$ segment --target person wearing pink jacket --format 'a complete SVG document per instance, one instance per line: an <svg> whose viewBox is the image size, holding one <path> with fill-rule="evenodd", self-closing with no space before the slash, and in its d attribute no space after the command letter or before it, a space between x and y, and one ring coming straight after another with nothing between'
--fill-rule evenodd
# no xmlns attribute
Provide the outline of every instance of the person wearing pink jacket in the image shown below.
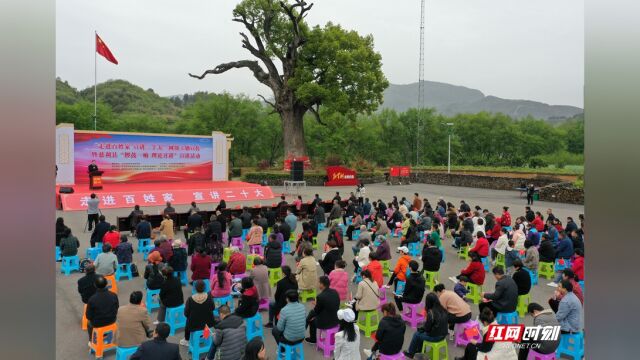
<svg viewBox="0 0 640 360"><path fill-rule="evenodd" d="M335 262L335 268L330 272L329 276L330 284L330 288L336 290L338 294L341 301L348 300L348 286L349 276L347 272L345 271L346 263L344 260L339 260Z"/></svg>
<svg viewBox="0 0 640 360"><path fill-rule="evenodd" d="M263 229L262 228L258 223L258 219L254 219L252 223L252 226L249 231L246 237L247 243L249 245L260 245L262 242Z"/></svg>

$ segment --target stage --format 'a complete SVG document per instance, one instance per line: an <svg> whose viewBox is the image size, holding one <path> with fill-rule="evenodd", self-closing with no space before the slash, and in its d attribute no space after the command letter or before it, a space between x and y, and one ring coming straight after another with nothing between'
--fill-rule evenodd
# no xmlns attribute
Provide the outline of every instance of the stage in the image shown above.
<svg viewBox="0 0 640 360"><path fill-rule="evenodd" d="M87 201L93 192L99 197L101 209L114 208L131 208L135 205L146 206L164 206L168 200L174 205L189 204L193 201L200 203L217 203L224 199L227 203L249 201L270 200L274 198L271 188L257 184L237 181L181 181L175 182L123 183L105 183L102 190L90 190L88 184L79 184L73 186L74 194L59 194L60 186L56 186L56 203L58 208L67 211L81 211L87 209Z"/></svg>

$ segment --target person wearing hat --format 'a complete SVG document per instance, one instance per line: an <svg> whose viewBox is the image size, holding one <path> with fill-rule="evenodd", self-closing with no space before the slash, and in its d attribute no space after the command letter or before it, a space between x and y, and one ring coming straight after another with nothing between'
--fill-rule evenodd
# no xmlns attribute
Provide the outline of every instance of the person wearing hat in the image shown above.
<svg viewBox="0 0 640 360"><path fill-rule="evenodd" d="M145 269L144 275L144 279L146 279L146 285L147 289L154 290L160 289L164 283L164 279L159 268L159 265L162 261L162 257L158 251L152 251L148 256L148 263Z"/></svg>
<svg viewBox="0 0 640 360"><path fill-rule="evenodd" d="M360 335L358 326L355 323L356 317L352 309L347 308L345 309L341 309L337 311L337 317L339 321L340 331L335 334L334 360L347 360L360 359L359 349L360 347Z"/></svg>
<svg viewBox="0 0 640 360"><path fill-rule="evenodd" d="M409 250L406 246L402 246L397 248L398 251L401 255L397 262L392 275L387 285L395 284L394 291L397 287L397 282L400 281L406 282L406 274L408 267L409 262L413 259L407 254L409 254Z"/></svg>
<svg viewBox="0 0 640 360"><path fill-rule="evenodd" d="M182 247L182 241L179 239L174 240L172 245L173 249L173 255L169 261L169 265L173 268L174 271L186 271L187 267L187 250Z"/></svg>

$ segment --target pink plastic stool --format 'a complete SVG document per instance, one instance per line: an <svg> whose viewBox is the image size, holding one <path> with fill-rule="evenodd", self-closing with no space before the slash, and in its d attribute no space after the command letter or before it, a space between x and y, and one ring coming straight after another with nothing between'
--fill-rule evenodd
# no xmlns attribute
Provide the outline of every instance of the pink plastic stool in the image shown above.
<svg viewBox="0 0 640 360"><path fill-rule="evenodd" d="M240 237L233 237L231 240L231 246L235 246L237 247L241 250L243 249L242 238Z"/></svg>
<svg viewBox="0 0 640 360"><path fill-rule="evenodd" d="M416 304L404 303L403 301L403 310L401 316L403 320L408 322L413 329L417 329L418 323L424 321L425 317L420 314L424 308L421 303Z"/></svg>
<svg viewBox="0 0 640 360"><path fill-rule="evenodd" d="M249 248L249 254L257 254L261 256L263 256L263 249L261 245L259 244L257 245L250 245Z"/></svg>
<svg viewBox="0 0 640 360"><path fill-rule="evenodd" d="M210 279L209 277L210 283L213 283L213 280L217 273L217 266L220 264L218 263L211 263L210 272Z"/></svg>
<svg viewBox="0 0 640 360"><path fill-rule="evenodd" d="M400 353L393 355L388 355L380 354L379 360L404 360L405 358L405 357L402 351Z"/></svg>
<svg viewBox="0 0 640 360"><path fill-rule="evenodd" d="M555 352L553 352L550 354L542 354L538 353L534 350L529 350L528 357L527 355L527 360L554 360L556 359Z"/></svg>
<svg viewBox="0 0 640 360"><path fill-rule="evenodd" d="M323 356L326 358L330 358L331 354L335 347L335 335L339 330L339 326L328 329L317 329L317 339L316 350L323 350Z"/></svg>
<svg viewBox="0 0 640 360"><path fill-rule="evenodd" d="M264 310L268 310L269 308L269 302L270 302L269 298L263 298L259 300L259 311Z"/></svg>
<svg viewBox="0 0 640 360"><path fill-rule="evenodd" d="M455 346L465 346L469 343L471 339L466 336L465 332L466 329L475 327L478 331L478 335L473 338L478 342L482 342L481 330L478 322L474 320L469 320L468 322L455 324L454 330L455 338Z"/></svg>

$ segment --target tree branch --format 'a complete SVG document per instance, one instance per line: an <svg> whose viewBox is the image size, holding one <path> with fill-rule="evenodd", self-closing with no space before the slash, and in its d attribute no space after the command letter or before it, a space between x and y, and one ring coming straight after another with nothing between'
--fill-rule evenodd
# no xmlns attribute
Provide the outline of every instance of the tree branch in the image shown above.
<svg viewBox="0 0 640 360"><path fill-rule="evenodd" d="M221 64L217 66L213 69L207 70L200 75L196 75L189 73L189 76L194 78L201 79L205 78L208 74L221 74L225 72L234 68L246 68L250 69L253 73L255 78L260 82L270 87L271 89L271 85L269 81L269 76L260 66L257 61L245 60L230 62Z"/></svg>
<svg viewBox="0 0 640 360"><path fill-rule="evenodd" d="M272 113L271 111L270 114L278 113L277 112L277 105L272 102L268 101L265 97L260 94L256 95L261 98L266 104L270 105L273 109Z"/></svg>
<svg viewBox="0 0 640 360"><path fill-rule="evenodd" d="M315 118L318 123L324 126L327 126L327 124L322 121L318 110L313 108L314 107L309 107L308 110L313 114Z"/></svg>

